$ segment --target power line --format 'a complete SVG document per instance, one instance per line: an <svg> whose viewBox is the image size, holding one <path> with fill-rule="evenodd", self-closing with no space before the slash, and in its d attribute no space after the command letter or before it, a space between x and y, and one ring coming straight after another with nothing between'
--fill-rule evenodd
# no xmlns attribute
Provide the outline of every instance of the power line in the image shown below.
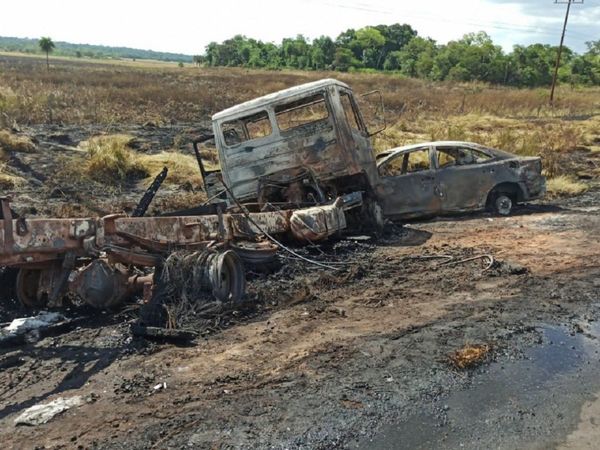
<svg viewBox="0 0 600 450"><path fill-rule="evenodd" d="M583 0L567 0L566 2L567 6L562 32L559 46L555 68L552 83L550 95L550 103L552 106L554 99L554 95L559 66L563 47L564 40L570 9L571 4L583 4ZM555 0L555 4L564 4L564 1Z"/></svg>

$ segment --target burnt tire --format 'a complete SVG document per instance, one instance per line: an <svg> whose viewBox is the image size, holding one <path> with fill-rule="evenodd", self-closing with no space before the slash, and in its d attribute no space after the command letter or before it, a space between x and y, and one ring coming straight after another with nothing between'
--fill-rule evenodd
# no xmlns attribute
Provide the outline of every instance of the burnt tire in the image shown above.
<svg viewBox="0 0 600 450"><path fill-rule="evenodd" d="M383 233L385 223L385 219L383 214L383 210L380 204L376 200L367 198L365 199L361 209L360 218L361 227L366 231L369 231L379 235Z"/></svg>
<svg viewBox="0 0 600 450"><path fill-rule="evenodd" d="M21 304L28 308L33 308L35 309L44 307L47 302L46 298L38 299L38 288L42 270L21 268L18 273L16 279L16 295Z"/></svg>
<svg viewBox="0 0 600 450"><path fill-rule="evenodd" d="M495 214L502 216L507 216L511 214L514 204L513 199L507 194L503 193L499 193L493 196L491 206Z"/></svg>

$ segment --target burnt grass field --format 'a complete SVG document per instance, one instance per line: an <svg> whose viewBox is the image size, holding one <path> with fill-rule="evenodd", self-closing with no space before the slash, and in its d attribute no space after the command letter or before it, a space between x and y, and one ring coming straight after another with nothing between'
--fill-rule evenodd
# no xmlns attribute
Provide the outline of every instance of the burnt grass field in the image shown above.
<svg viewBox="0 0 600 450"><path fill-rule="evenodd" d="M166 164L171 172L150 208L150 215L199 204L206 199L190 145L192 138L210 130L210 115L244 100L312 80L333 76L349 84L358 93L381 89L386 107L387 130L373 139L376 151L413 142L443 139L470 140L524 155L541 155L550 184L546 199L519 207L511 217L501 219L485 212L387 226L382 237L359 241L345 238L296 250L312 259L338 262L344 269L335 273L284 257L273 273L248 273L248 296L240 307L204 325L202 337L186 347L134 337L128 328L138 315L136 303L103 313L76 306L62 313L77 320L74 327L15 346L0 348L0 440L5 448L483 448L593 448L599 416L598 348L600 309L600 90L560 85L554 107L547 106L547 90L521 90L477 84L429 83L390 75L212 69L143 62L52 59L48 71L43 59L2 54L0 58L0 195L11 195L16 211L28 217L99 216L114 212L131 212L150 181ZM30 405L81 395L85 402L36 427L16 426L13 420ZM0 323L31 313L14 302L10 272L0 271ZM369 122L373 105L360 104ZM484 255L494 257L490 268Z"/></svg>

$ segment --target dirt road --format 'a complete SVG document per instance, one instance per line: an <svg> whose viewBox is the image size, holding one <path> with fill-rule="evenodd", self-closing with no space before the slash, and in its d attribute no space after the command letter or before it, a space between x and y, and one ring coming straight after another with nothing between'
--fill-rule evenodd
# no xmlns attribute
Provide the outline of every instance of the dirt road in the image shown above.
<svg viewBox="0 0 600 450"><path fill-rule="evenodd" d="M0 350L0 440L5 448L347 448L481 447L487 444L512 448L524 442L539 447L571 444L597 430L590 418L598 408L592 393L600 391L600 383L589 371L598 367L598 354L583 351L581 340L571 343L572 333L593 343L600 332L594 325L599 316L600 268L600 190L596 187L582 196L556 205L529 205L507 219L482 214L390 227L380 241L344 240L304 251L316 260L344 262L335 273L288 259L279 273L253 276L247 303L212 333L187 348L132 339L127 326L136 313L130 310L81 319L78 329L17 348ZM14 426L14 418L28 406L62 397L83 396L87 403L62 413L47 424L32 427ZM448 363L448 355L467 344L488 344L492 350L486 363L475 370L458 371ZM581 361L590 368L533 396L532 390L543 372L546 381L567 375ZM495 402L505 392L498 389L500 367L508 367L511 401ZM544 366L527 379L528 362L552 359L554 372ZM549 396L562 407L560 415L544 416L553 409L543 399ZM461 409L472 411L477 404L484 405L469 423ZM6 321L18 313L7 308L1 321ZM496 263L487 270L488 258L471 256L492 255ZM90 312L75 309L68 314L78 317Z"/></svg>

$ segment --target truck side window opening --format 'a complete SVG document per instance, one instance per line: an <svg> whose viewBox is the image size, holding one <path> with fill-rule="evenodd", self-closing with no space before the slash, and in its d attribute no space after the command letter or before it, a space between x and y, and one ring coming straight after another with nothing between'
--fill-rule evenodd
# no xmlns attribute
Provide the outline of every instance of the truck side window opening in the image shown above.
<svg viewBox="0 0 600 450"><path fill-rule="evenodd" d="M246 141L265 137L272 134L272 127L267 111L261 111L261 112L234 120L222 123L221 128L226 146L233 146Z"/></svg>
<svg viewBox="0 0 600 450"><path fill-rule="evenodd" d="M282 131L286 131L320 121L328 118L329 114L324 94L319 93L299 100L275 107L275 111L279 128Z"/></svg>
<svg viewBox="0 0 600 450"><path fill-rule="evenodd" d="M227 146L231 146L239 144L245 140L245 135L242 121L230 121L222 124L221 126L224 139Z"/></svg>
<svg viewBox="0 0 600 450"><path fill-rule="evenodd" d="M272 133L272 129L270 120L267 112L262 112L253 116L248 120L246 122L246 126L249 137L249 139L255 139L264 137L268 136Z"/></svg>
<svg viewBox="0 0 600 450"><path fill-rule="evenodd" d="M349 94L346 92L340 92L340 98L345 115L348 122L351 128L360 131L360 128L356 110L355 109Z"/></svg>

